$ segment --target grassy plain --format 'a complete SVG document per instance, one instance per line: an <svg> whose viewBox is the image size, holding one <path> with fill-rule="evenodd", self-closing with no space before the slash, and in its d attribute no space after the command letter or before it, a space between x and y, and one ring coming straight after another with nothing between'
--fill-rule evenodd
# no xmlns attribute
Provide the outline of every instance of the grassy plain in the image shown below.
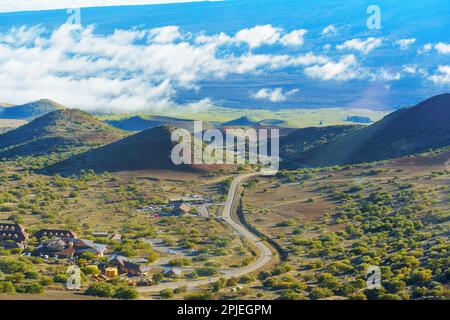
<svg viewBox="0 0 450 320"><path fill-rule="evenodd" d="M346 120L347 116L355 116L368 117L373 121L379 120L390 112L364 109L331 108L309 109L286 109L274 110L252 109L238 109L219 107L211 107L204 110L177 109L165 110L158 112L157 116L164 116L213 122L224 122L247 116L255 121L268 120L284 120L287 126L299 128L322 125L326 126L352 124ZM128 116L139 115L145 118L150 118L157 115L147 114L125 114L121 115L117 114L115 115L102 115L97 117L102 120L116 120Z"/></svg>

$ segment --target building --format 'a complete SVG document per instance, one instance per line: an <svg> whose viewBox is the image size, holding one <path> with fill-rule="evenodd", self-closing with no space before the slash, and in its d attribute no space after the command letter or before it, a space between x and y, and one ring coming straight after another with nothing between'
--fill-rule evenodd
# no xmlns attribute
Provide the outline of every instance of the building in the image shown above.
<svg viewBox="0 0 450 320"><path fill-rule="evenodd" d="M109 236L109 233L107 232L94 232L93 231L92 236L97 237L105 237L105 238Z"/></svg>
<svg viewBox="0 0 450 320"><path fill-rule="evenodd" d="M114 233L114 235L113 233L109 239L111 241L120 241L122 237L120 234L116 233Z"/></svg>
<svg viewBox="0 0 450 320"><path fill-rule="evenodd" d="M105 245L93 243L92 241L88 240L72 238L59 238L55 239L49 239L44 241L33 251L33 255L40 256L45 256L54 257L62 259L69 259L80 256L82 253L90 252L100 257L102 256L107 248L107 246Z"/></svg>
<svg viewBox="0 0 450 320"><path fill-rule="evenodd" d="M70 230L56 229L41 229L34 234L35 237L39 239L44 237L51 238L57 237L58 238L77 238L77 234L74 232Z"/></svg>
<svg viewBox="0 0 450 320"><path fill-rule="evenodd" d="M169 201L169 205L176 206L178 206L184 203L191 205L201 205L207 202L206 199L200 196L195 196L197 197L186 197L171 199Z"/></svg>
<svg viewBox="0 0 450 320"><path fill-rule="evenodd" d="M151 270L151 266L148 266L138 262L134 262L127 258L117 254L115 254L110 257L108 264L117 267L119 274L126 274L130 276L143 276L147 274Z"/></svg>
<svg viewBox="0 0 450 320"><path fill-rule="evenodd" d="M163 275L170 276L181 276L182 274L182 270L178 268L174 267L171 267L167 269L163 272L165 274Z"/></svg>
<svg viewBox="0 0 450 320"><path fill-rule="evenodd" d="M24 248L30 236L25 232L25 228L21 225L17 224L10 224L0 223L0 245L6 248Z"/></svg>
<svg viewBox="0 0 450 320"><path fill-rule="evenodd" d="M189 213L191 209L189 205L184 203L182 203L182 204L174 208L176 209L173 210L173 214L177 215L181 215Z"/></svg>
<svg viewBox="0 0 450 320"><path fill-rule="evenodd" d="M93 253L97 256L102 257L107 249L107 245L95 243L93 241L84 239L73 239L74 241L74 246L76 250L76 254L80 254L85 252L89 252Z"/></svg>

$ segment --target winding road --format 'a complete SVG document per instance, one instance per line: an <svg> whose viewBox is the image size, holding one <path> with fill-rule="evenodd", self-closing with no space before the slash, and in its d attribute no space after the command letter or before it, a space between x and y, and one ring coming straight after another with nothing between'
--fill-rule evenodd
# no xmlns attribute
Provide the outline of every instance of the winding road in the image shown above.
<svg viewBox="0 0 450 320"><path fill-rule="evenodd" d="M257 270L261 268L271 260L273 254L271 248L257 236L240 224L232 219L232 211L236 198L238 187L244 180L262 174L259 172L254 172L240 175L234 178L230 185L229 190L222 214L223 219L242 237L245 238L258 248L260 254L259 255L256 261L244 267L223 270L222 275L203 279L174 282L161 283L154 286L142 287L138 287L137 292L144 293L158 292L164 289L174 289L183 286L190 288L211 283L216 281L220 278L224 278L239 277Z"/></svg>

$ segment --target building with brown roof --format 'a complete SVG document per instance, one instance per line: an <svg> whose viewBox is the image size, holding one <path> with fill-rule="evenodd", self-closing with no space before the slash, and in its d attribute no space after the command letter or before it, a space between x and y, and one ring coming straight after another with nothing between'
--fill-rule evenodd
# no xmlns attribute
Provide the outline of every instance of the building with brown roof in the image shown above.
<svg viewBox="0 0 450 320"><path fill-rule="evenodd" d="M0 223L0 245L8 248L19 247L24 247L28 241L29 235L25 232L25 228L21 225L17 224L12 224Z"/></svg>
<svg viewBox="0 0 450 320"><path fill-rule="evenodd" d="M182 203L182 204L176 207L173 212L176 215L180 215L189 213L191 209L189 205L185 203Z"/></svg>
<svg viewBox="0 0 450 320"><path fill-rule="evenodd" d="M148 266L144 264L132 261L128 258L117 254L115 254L110 257L108 264L117 267L119 274L126 274L130 276L142 276L147 274L151 270L151 266Z"/></svg>
<svg viewBox="0 0 450 320"><path fill-rule="evenodd" d="M106 245L98 244L94 243L89 240L69 238L58 238L56 239L49 239L44 241L33 251L33 255L40 256L45 256L54 257L64 259L69 259L80 256L82 253L89 252L93 253L98 256L103 256L104 253L107 247Z"/></svg>
<svg viewBox="0 0 450 320"><path fill-rule="evenodd" d="M38 238L46 237L51 238L57 237L58 238L77 238L77 234L74 232L70 230L56 229L41 229L34 234L35 237Z"/></svg>

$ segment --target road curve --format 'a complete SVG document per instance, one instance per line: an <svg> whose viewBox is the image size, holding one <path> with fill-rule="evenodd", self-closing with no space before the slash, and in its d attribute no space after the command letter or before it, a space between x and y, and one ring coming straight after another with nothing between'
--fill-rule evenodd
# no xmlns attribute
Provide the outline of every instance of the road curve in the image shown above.
<svg viewBox="0 0 450 320"><path fill-rule="evenodd" d="M240 175L234 178L230 185L229 191L227 197L222 214L222 216L227 223L241 236L245 238L255 245L259 250L260 253L258 259L249 265L241 268L231 269L224 270L222 275L205 279L162 283L154 286L144 287L138 287L137 292L144 293L158 292L164 289L174 289L183 286L190 288L211 283L216 281L220 278L224 278L239 277L258 270L271 260L272 256L272 251L270 247L257 236L240 224L232 219L232 210L236 199L238 186L245 180L252 177L260 175L259 171Z"/></svg>

